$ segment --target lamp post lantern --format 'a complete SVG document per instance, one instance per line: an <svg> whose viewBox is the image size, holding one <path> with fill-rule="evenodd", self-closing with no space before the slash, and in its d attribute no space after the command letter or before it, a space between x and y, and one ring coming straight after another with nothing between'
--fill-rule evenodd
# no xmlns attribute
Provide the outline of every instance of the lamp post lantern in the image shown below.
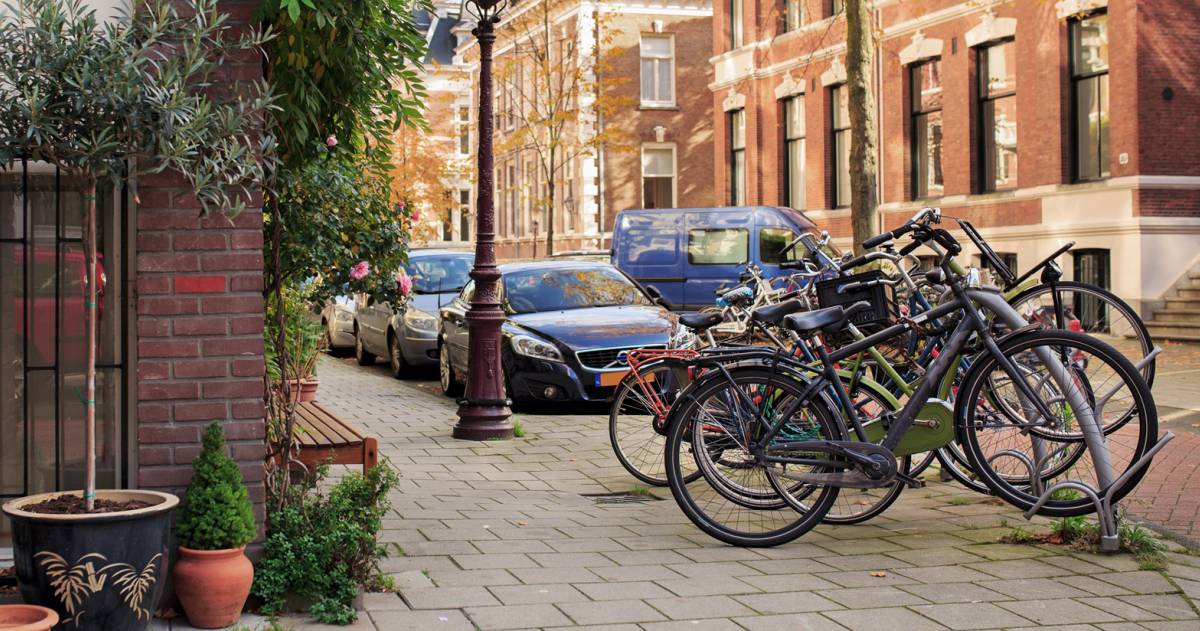
<svg viewBox="0 0 1200 631"><path fill-rule="evenodd" d="M479 98L477 174L476 253L470 277L475 281L475 290L465 317L469 332L469 373L464 396L459 402L458 414L459 420L453 429L452 437L472 440L503 439L513 437L500 357L501 326L506 317L500 307L498 285L500 274L496 264L494 239L495 233L493 167L492 49L495 39L494 29L508 0L465 0L463 11L478 21L473 33L479 44Z"/></svg>

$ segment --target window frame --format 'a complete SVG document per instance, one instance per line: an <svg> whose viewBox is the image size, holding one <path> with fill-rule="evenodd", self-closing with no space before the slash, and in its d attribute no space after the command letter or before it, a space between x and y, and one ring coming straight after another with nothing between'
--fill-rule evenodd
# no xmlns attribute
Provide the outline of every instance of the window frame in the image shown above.
<svg viewBox="0 0 1200 631"><path fill-rule="evenodd" d="M463 156L470 155L470 105L459 105L458 108L458 155Z"/></svg>
<svg viewBox="0 0 1200 631"><path fill-rule="evenodd" d="M804 93L790 96L780 100L780 106L783 122L780 126L783 152L782 169L783 174L782 199L783 205L798 210L804 210L807 205L807 166L806 162L807 152L807 127L806 123L807 109ZM791 148L793 143L799 143L801 156L799 168L801 198L799 206L793 198L793 190L794 179ZM794 135L789 125L792 118L789 114L789 104L799 103L801 108L801 129L799 135Z"/></svg>
<svg viewBox="0 0 1200 631"><path fill-rule="evenodd" d="M677 108L677 85L675 36L671 33L641 33L639 40L639 97L641 108ZM654 76L652 85L657 89L660 77L659 73L664 61L669 64L670 80L670 100L647 100L643 91L644 83L644 69L642 63L647 60L653 60ZM646 56L642 48L642 43L647 37L652 38L666 39L669 47L669 53L665 56Z"/></svg>
<svg viewBox="0 0 1200 631"><path fill-rule="evenodd" d="M729 40L730 50L735 50L744 46L745 15L745 7L744 0L729 0Z"/></svg>
<svg viewBox="0 0 1200 631"><path fill-rule="evenodd" d="M1068 75L1070 86L1070 118L1068 126L1068 137L1070 144L1071 182L1080 183L1103 181L1111 177L1109 142L1111 131L1102 134L1102 139L1095 148L1099 173L1095 176L1082 174L1080 159L1083 154L1078 123L1081 112L1080 108L1079 87L1085 82L1108 83L1107 91L1111 91L1111 81L1108 77L1111 69L1111 60L1106 58L1104 70L1080 73L1076 65L1077 56L1076 31L1086 21L1103 16L1107 23L1108 18L1107 9L1100 9L1068 21ZM1102 116L1107 112L1112 100L1110 96L1107 102L1101 101L1099 111Z"/></svg>
<svg viewBox="0 0 1200 631"><path fill-rule="evenodd" d="M458 192L458 200L459 204L458 209L459 213L458 240L463 241L470 241L470 199L471 189L467 188L460 188Z"/></svg>
<svg viewBox="0 0 1200 631"><path fill-rule="evenodd" d="M996 186L996 168L995 157L988 149L988 134L992 135L992 149L994 149L995 121L995 102L1011 98L1015 108L1019 85L1000 93L992 93L986 84L988 79L988 66L992 51L1003 46L1015 46L1015 38L1010 37L989 42L976 47L975 52L975 61L977 76L975 89L977 93L976 108L979 136L977 148L979 158L978 171L979 179L978 192L983 194L1015 190L1020 187L1019 172L1019 156L1020 144L1018 127L1016 148L1018 173L1014 175L1014 183L1003 187ZM989 128L985 113L990 104L992 109L992 124ZM1017 76L1014 68L1013 75L1015 84ZM989 163L993 168L989 172Z"/></svg>
<svg viewBox="0 0 1200 631"><path fill-rule="evenodd" d="M744 107L727 112L727 124L729 141L730 205L736 207L745 205L747 197L746 192L748 178L746 172L745 111ZM741 137L740 147L735 143L735 139ZM738 129L742 132L736 136L734 131ZM740 163L741 169L737 168Z"/></svg>
<svg viewBox="0 0 1200 631"><path fill-rule="evenodd" d="M782 33L797 31L801 29L805 24L804 0L783 0L783 5L781 15ZM793 23L793 7L795 10L795 19Z"/></svg>
<svg viewBox="0 0 1200 631"><path fill-rule="evenodd" d="M945 195L944 169L941 193L932 194L927 190L922 191L921 165L920 157L928 154L927 150L922 152L918 146L918 130L925 126L923 120L933 113L942 113L944 126L944 100L939 107L925 109L923 100L920 96L921 81L918 75L921 68L930 64L941 64L941 57L937 56L914 62L908 66L909 97L908 101L910 132L909 146L912 167L910 181L912 200L937 198ZM941 148L941 158L944 165L944 143ZM926 144L929 139L925 137Z"/></svg>
<svg viewBox="0 0 1200 631"><path fill-rule="evenodd" d="M839 199L842 181L843 177L848 185L849 179L849 160L847 160L847 169L845 174L839 174L839 138L844 135L847 144L845 152L849 153L850 133L850 125L848 112L843 126L839 126L839 91L848 89L846 82L829 86L828 91L830 99L830 160L829 164L831 176L830 180L832 187L831 208L848 208L851 204L851 199L843 200ZM846 195L852 199L853 192L848 190Z"/></svg>
<svg viewBox="0 0 1200 631"><path fill-rule="evenodd" d="M669 150L671 155L671 205L666 208L675 208L679 207L678 192L678 152L676 143L643 143L640 150L641 165L640 170L642 183L641 190L641 207L646 209L645 182L647 176L645 172L645 154L647 149L656 150ZM666 176L655 175L650 177L661 179Z"/></svg>
<svg viewBox="0 0 1200 631"><path fill-rule="evenodd" d="M688 239L687 250L688 264L698 266L743 265L750 261L750 233L748 228L740 227L718 227L714 228L692 228L688 229ZM740 261L730 262L707 262L699 263L694 261L692 249L693 243L693 234L697 232L729 232L742 233L745 241L745 247Z"/></svg>

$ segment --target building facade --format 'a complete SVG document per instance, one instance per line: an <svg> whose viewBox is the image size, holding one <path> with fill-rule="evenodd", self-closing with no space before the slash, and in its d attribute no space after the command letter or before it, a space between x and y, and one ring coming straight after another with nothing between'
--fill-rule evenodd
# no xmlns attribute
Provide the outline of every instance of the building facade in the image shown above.
<svg viewBox="0 0 1200 631"><path fill-rule="evenodd" d="M108 189L98 194L98 249L104 272L97 368L97 484L102 488L138 488L182 492L190 479L203 427L214 420L223 423L231 455L239 464L261 522L265 450L262 215L258 196L235 218L218 213L202 220L182 178L168 173L140 177L136 199L126 188ZM36 493L83 488L84 478L82 378L85 353L83 326L82 184L46 164L31 161L0 166L0 403L0 500ZM214 82L228 85L262 76L261 59L230 59ZM256 6L252 3L221 2L219 6L236 24L251 21ZM92 0L102 18L116 15L118 1ZM0 516L0 548L7 545L8 520Z"/></svg>
<svg viewBox="0 0 1200 631"><path fill-rule="evenodd" d="M604 2L572 1L550 4L550 19L542 31L525 26L530 12L543 10L545 0L518 2L507 10L497 28L495 105L497 254L502 260L545 256L547 223L553 221L555 252L606 249L616 213L627 208L709 206L714 203L711 99L707 87L712 81L712 6L708 0ZM566 110L573 112L553 168L547 168L548 152L533 147L528 135L535 133L539 93L544 96L548 80L575 82L579 89L567 92ZM474 158L477 145L477 45L469 30L475 25L467 20L458 25L458 61L473 79L454 105L454 116L467 157ZM530 46L548 49L554 72L539 70ZM473 213L476 190L463 195L465 212ZM550 177L555 181L553 202L547 192Z"/></svg>
<svg viewBox="0 0 1200 631"><path fill-rule="evenodd" d="M1061 260L1068 276L1108 286L1149 317L1200 258L1200 148L1185 140L1200 130L1200 14L1193 0L1065 0L1057 2L929 0L914 2L877 0L870 11L876 40L872 85L877 107L878 183L883 224L894 227L924 205L940 206L947 215L969 218L1018 269L1026 269L1070 240L1076 243L1073 253ZM846 91L844 3L840 0L729 0L718 6L714 18L713 84L716 182L723 203L784 205L803 210L832 233L843 246L849 246L849 140Z"/></svg>

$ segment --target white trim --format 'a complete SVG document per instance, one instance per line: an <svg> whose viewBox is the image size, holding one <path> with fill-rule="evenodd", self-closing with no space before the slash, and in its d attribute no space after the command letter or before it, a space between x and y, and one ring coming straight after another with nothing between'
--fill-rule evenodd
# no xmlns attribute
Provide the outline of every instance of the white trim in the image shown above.
<svg viewBox="0 0 1200 631"><path fill-rule="evenodd" d="M1015 37L1017 24L1016 18L1005 18L997 17L990 6L981 17L980 24L968 31L964 36L964 41L968 47L975 47L1006 39Z"/></svg>
<svg viewBox="0 0 1200 631"><path fill-rule="evenodd" d="M661 33L661 21L658 21L660 30L650 33L643 32L639 34L639 99L641 107L648 108L672 108L677 106L677 63L675 41L675 33ZM646 100L642 91L642 60L651 59L657 62L664 60L670 61L671 96L670 101ZM668 57L651 56L647 58L642 52L642 41L648 36L655 38L664 38L668 40L670 53ZM659 63L654 64L656 75L660 67ZM656 91L658 86L657 75L654 84Z"/></svg>
<svg viewBox="0 0 1200 631"><path fill-rule="evenodd" d="M943 50L943 39L927 39L922 31L918 30L913 34L911 43L899 52L899 61L903 67L918 62L940 57Z"/></svg>
<svg viewBox="0 0 1200 631"><path fill-rule="evenodd" d="M722 108L724 112L730 112L745 109L746 97L744 94L737 93L731 85L728 94L722 102Z"/></svg>
<svg viewBox="0 0 1200 631"><path fill-rule="evenodd" d="M821 74L820 79L822 86L827 87L843 84L847 82L847 71L840 57L836 57L831 63L830 68L825 72Z"/></svg>
<svg viewBox="0 0 1200 631"><path fill-rule="evenodd" d="M1059 19L1065 19L1073 16L1085 14L1092 11L1103 8L1107 8L1108 4L1108 0L1060 0L1055 4L1056 14Z"/></svg>
<svg viewBox="0 0 1200 631"><path fill-rule="evenodd" d="M643 142L639 151L640 157L639 169L641 189L639 196L641 203L641 208L646 208L645 191L645 149L669 149L671 153L671 165L672 203L671 208L679 208L678 189L678 152L676 143L661 142Z"/></svg>
<svg viewBox="0 0 1200 631"><path fill-rule="evenodd" d="M806 81L802 80L798 80L789 72L781 82L775 88L774 93L776 100L780 100L796 96L805 94L806 88Z"/></svg>

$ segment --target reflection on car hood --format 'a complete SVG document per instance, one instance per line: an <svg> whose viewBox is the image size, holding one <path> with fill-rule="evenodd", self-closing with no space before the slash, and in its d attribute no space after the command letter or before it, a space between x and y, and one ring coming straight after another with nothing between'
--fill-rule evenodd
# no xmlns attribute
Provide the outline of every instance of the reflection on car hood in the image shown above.
<svg viewBox="0 0 1200 631"><path fill-rule="evenodd" d="M549 340L559 342L574 350L593 348L628 347L666 344L674 326L675 316L666 310L656 306L615 306L609 307L586 308L515 315L509 317L510 323Z"/></svg>

